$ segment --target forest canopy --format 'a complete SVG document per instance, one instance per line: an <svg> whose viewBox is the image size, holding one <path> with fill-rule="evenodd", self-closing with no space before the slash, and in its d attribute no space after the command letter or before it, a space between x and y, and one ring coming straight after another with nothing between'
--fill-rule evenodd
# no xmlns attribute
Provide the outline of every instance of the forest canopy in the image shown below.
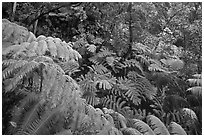
<svg viewBox="0 0 204 137"><path fill-rule="evenodd" d="M20 135L24 134L31 135L51 135L120 135L161 135L202 135L202 2L196 2L2 2L2 128L3 134Z"/></svg>

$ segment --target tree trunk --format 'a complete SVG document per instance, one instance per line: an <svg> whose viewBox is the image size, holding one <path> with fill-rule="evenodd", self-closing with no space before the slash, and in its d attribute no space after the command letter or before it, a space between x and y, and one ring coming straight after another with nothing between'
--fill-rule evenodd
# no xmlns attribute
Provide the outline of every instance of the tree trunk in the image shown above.
<svg viewBox="0 0 204 137"><path fill-rule="evenodd" d="M127 11L129 14L128 13L129 17L129 21L128 25L129 31L129 40L128 49L125 55L123 56L124 58L125 59L132 56L132 50L133 38L132 23L132 2L129 2L128 8Z"/></svg>
<svg viewBox="0 0 204 137"><path fill-rule="evenodd" d="M10 19L13 23L15 18L15 14L17 3L18 2L14 2L13 5L12 14Z"/></svg>

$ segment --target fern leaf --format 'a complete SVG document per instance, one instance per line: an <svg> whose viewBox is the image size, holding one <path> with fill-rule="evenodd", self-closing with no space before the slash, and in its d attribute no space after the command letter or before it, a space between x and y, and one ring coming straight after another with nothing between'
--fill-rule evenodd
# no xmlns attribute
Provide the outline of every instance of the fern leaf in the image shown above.
<svg viewBox="0 0 204 137"><path fill-rule="evenodd" d="M149 125L142 121L138 119L132 119L131 122L133 125L132 127L139 131L141 133L145 135L155 135L153 130L149 127Z"/></svg>
<svg viewBox="0 0 204 137"><path fill-rule="evenodd" d="M150 64L147 58L143 55L136 55L136 59L140 61L138 62L140 62L146 66L149 66Z"/></svg>
<svg viewBox="0 0 204 137"><path fill-rule="evenodd" d="M73 73L78 71L79 66L78 62L74 61L66 61L68 62L60 63L60 65L64 71L66 73L70 75Z"/></svg>
<svg viewBox="0 0 204 137"><path fill-rule="evenodd" d="M92 44L90 44L89 46L88 44L87 50L93 53L96 51L96 46Z"/></svg>
<svg viewBox="0 0 204 137"><path fill-rule="evenodd" d="M120 110L122 107L126 102L121 100L121 98L117 98L117 96L112 95L108 96L103 98L102 97L100 101L103 106L107 108L112 109L116 111L120 111Z"/></svg>
<svg viewBox="0 0 204 137"><path fill-rule="evenodd" d="M48 39L46 40L47 42L48 48L51 54L51 56L56 57L57 55L57 48L53 40Z"/></svg>
<svg viewBox="0 0 204 137"><path fill-rule="evenodd" d="M106 80L101 80L94 82L97 84L95 84L96 86L99 82L99 88L102 89L103 87L104 90L109 89L113 88L112 87L111 83L110 83Z"/></svg>
<svg viewBox="0 0 204 137"><path fill-rule="evenodd" d="M47 38L43 35L39 35L37 38L37 42L39 42L41 40L45 40Z"/></svg>
<svg viewBox="0 0 204 137"><path fill-rule="evenodd" d="M32 42L37 40L37 39L33 33L31 32L29 32L29 36L27 40L27 42L31 43Z"/></svg>
<svg viewBox="0 0 204 137"><path fill-rule="evenodd" d="M65 54L64 53L65 57L65 60L68 61L70 60L69 53L70 55L69 47L68 49L68 44L67 43L63 41L62 43L61 41L61 45L64 50Z"/></svg>
<svg viewBox="0 0 204 137"><path fill-rule="evenodd" d="M160 72L166 72L166 70L165 70L160 66L156 64L152 64L148 67L149 71Z"/></svg>
<svg viewBox="0 0 204 137"><path fill-rule="evenodd" d="M132 67L137 69L138 71L139 69L139 73L142 74L143 74L143 70L139 62L133 59L129 60L126 60L125 63L125 67L130 67L131 68Z"/></svg>
<svg viewBox="0 0 204 137"><path fill-rule="evenodd" d="M187 91L191 91L194 95L201 96L202 96L202 87L200 86L196 86L194 87L188 88Z"/></svg>
<svg viewBox="0 0 204 137"><path fill-rule="evenodd" d="M49 131L54 125L58 120L60 117L59 113L59 109L55 109L51 111L44 112L40 118L36 119L26 128L25 132L26 134L39 135L39 134L41 135L45 134L45 135L50 133L50 131Z"/></svg>
<svg viewBox="0 0 204 137"><path fill-rule="evenodd" d="M48 94L52 91L50 91L53 86L56 86L54 85L56 78L57 74L57 70L53 67L47 69L47 73L43 73L44 80L43 81L42 94L43 98L49 97L50 95Z"/></svg>
<svg viewBox="0 0 204 137"><path fill-rule="evenodd" d="M12 54L20 50L21 50L21 45L14 45L10 46L6 48L5 47L2 51L2 56L4 56L5 54L5 56L9 54L9 53L13 53Z"/></svg>
<svg viewBox="0 0 204 137"><path fill-rule="evenodd" d="M38 47L38 42L34 41L32 42L31 42L29 46L27 48L27 56L29 57L36 56L37 55L37 51L36 50Z"/></svg>
<svg viewBox="0 0 204 137"><path fill-rule="evenodd" d="M21 42L21 49L17 51L13 54L14 59L15 58L19 57L19 55L20 55L27 50L25 49L31 44L27 42L23 42L22 44Z"/></svg>
<svg viewBox="0 0 204 137"><path fill-rule="evenodd" d="M87 103L93 106L94 106L100 103L99 100L99 99L100 98L96 97L96 93L92 92L89 92L87 91L83 94L82 98L85 98Z"/></svg>
<svg viewBox="0 0 204 137"><path fill-rule="evenodd" d="M4 70L3 69L2 76L3 80L7 78L11 75L12 75L14 71L21 68L27 64L28 62L24 60L18 60L20 61L15 60L17 61L13 60L13 63L8 67Z"/></svg>
<svg viewBox="0 0 204 137"><path fill-rule="evenodd" d="M36 50L38 51L36 53L41 56L44 55L47 50L48 49L47 44L45 40L42 40L38 41L38 46Z"/></svg>
<svg viewBox="0 0 204 137"><path fill-rule="evenodd" d="M182 109L183 115L184 117L188 117L193 120L195 121L198 120L197 116L194 111L188 108L184 108Z"/></svg>
<svg viewBox="0 0 204 137"><path fill-rule="evenodd" d="M147 124L149 125L156 135L169 135L169 133L167 129L163 123L162 121L161 123L161 120L155 116L151 115L147 116Z"/></svg>
<svg viewBox="0 0 204 137"><path fill-rule="evenodd" d="M72 52L74 56L73 60L74 59L77 61L81 58L83 57L75 50L72 50Z"/></svg>
<svg viewBox="0 0 204 137"><path fill-rule="evenodd" d="M4 41L9 39L14 32L15 30L14 26L10 23L7 23L7 24L2 33L2 40L4 40Z"/></svg>
<svg viewBox="0 0 204 137"><path fill-rule="evenodd" d="M189 79L187 80L190 84L191 85L202 86L202 79Z"/></svg>
<svg viewBox="0 0 204 137"><path fill-rule="evenodd" d="M12 59L7 59L9 60L3 60L2 62L2 66L6 67L10 66L15 63L16 63L16 60Z"/></svg>
<svg viewBox="0 0 204 137"><path fill-rule="evenodd" d="M139 131L133 128L125 128L121 129L121 130L124 136L125 135L142 135Z"/></svg>
<svg viewBox="0 0 204 137"><path fill-rule="evenodd" d="M114 55L116 54L114 53L110 50L108 48L104 48L100 50L102 51L98 53L97 56L101 58Z"/></svg>
<svg viewBox="0 0 204 137"><path fill-rule="evenodd" d="M202 78L202 74L195 74L192 76L198 79L201 79Z"/></svg>
<svg viewBox="0 0 204 137"><path fill-rule="evenodd" d="M171 122L169 126L169 133L172 135L187 135L184 129L178 124L174 122Z"/></svg>
<svg viewBox="0 0 204 137"><path fill-rule="evenodd" d="M55 44L57 48L57 57L62 58L60 59L65 59L66 56L65 55L64 49L60 43L61 42L55 41Z"/></svg>
<svg viewBox="0 0 204 137"><path fill-rule="evenodd" d="M34 70L34 69L39 67L39 63L38 63L34 61L30 61L32 62L29 62L21 68L21 69L15 76L12 80L10 84L6 87L6 90L7 92L13 89L18 85L21 80Z"/></svg>

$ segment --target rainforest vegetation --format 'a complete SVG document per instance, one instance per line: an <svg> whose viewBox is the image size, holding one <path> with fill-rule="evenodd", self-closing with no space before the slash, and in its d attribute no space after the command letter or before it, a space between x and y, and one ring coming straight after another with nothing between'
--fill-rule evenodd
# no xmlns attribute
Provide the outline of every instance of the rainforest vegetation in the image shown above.
<svg viewBox="0 0 204 137"><path fill-rule="evenodd" d="M2 2L2 133L8 135L31 135L35 134L44 135L141 135L202 135L202 129L202 40L202 3L194 2L110 2Z"/></svg>

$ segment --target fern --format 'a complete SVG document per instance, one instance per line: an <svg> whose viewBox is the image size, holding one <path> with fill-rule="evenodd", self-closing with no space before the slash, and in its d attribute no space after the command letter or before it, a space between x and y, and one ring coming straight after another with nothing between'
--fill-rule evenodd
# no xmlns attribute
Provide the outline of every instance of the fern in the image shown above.
<svg viewBox="0 0 204 137"><path fill-rule="evenodd" d="M131 60L127 60L124 62L122 67L124 68L128 68L132 70L132 69L142 75L143 75L143 70L140 63L134 59L129 59Z"/></svg>
<svg viewBox="0 0 204 137"><path fill-rule="evenodd" d="M141 133L145 135L154 135L154 131L149 127L149 125L142 121L138 119L133 119L131 120L132 126L132 127L139 131Z"/></svg>
<svg viewBox="0 0 204 137"><path fill-rule="evenodd" d="M169 131L171 135L187 135L184 129L178 124L174 122L171 122L169 126Z"/></svg>
<svg viewBox="0 0 204 137"><path fill-rule="evenodd" d="M169 133L165 126L161 121L160 119L152 115L148 115L150 116L147 116L147 121L148 125L152 128L150 129L154 129L153 130L156 135L169 135Z"/></svg>
<svg viewBox="0 0 204 137"><path fill-rule="evenodd" d="M102 97L100 101L103 106L107 108L112 109L115 111L120 111L123 106L126 102L121 100L121 98L119 98L116 96L111 95L109 96L103 98Z"/></svg>
<svg viewBox="0 0 204 137"><path fill-rule="evenodd" d="M24 55L25 57L29 56L30 57L37 56L35 55L44 56L48 54L46 53L50 53L50 56L54 58L57 58L63 61L78 60L83 57L76 51L71 48L66 42L62 42L59 38L46 38L45 36L45 38L38 41L33 41L30 43L26 42L22 43L19 45L13 45L4 49L5 53L2 55L6 56L9 54L11 54L13 58L16 58L21 55Z"/></svg>
<svg viewBox="0 0 204 137"><path fill-rule="evenodd" d="M70 75L80 70L77 69L79 68L79 64L75 61L67 61L69 62L65 62L58 64L61 66L65 73Z"/></svg>
<svg viewBox="0 0 204 137"><path fill-rule="evenodd" d="M121 129L121 130L124 136L125 135L142 135L139 131L133 128L125 128Z"/></svg>
<svg viewBox="0 0 204 137"><path fill-rule="evenodd" d="M100 98L96 97L96 93L92 92L88 92L88 91L84 93L82 97L82 98L86 99L87 103L94 106L100 103L99 100L99 99Z"/></svg>
<svg viewBox="0 0 204 137"><path fill-rule="evenodd" d="M3 44L6 42L10 43L9 46L11 45L20 44L24 42L29 41L29 42L36 39L26 28L18 25L14 23L12 23L8 20L6 19L2 19L2 36ZM3 45L5 46L6 46L8 45Z"/></svg>

